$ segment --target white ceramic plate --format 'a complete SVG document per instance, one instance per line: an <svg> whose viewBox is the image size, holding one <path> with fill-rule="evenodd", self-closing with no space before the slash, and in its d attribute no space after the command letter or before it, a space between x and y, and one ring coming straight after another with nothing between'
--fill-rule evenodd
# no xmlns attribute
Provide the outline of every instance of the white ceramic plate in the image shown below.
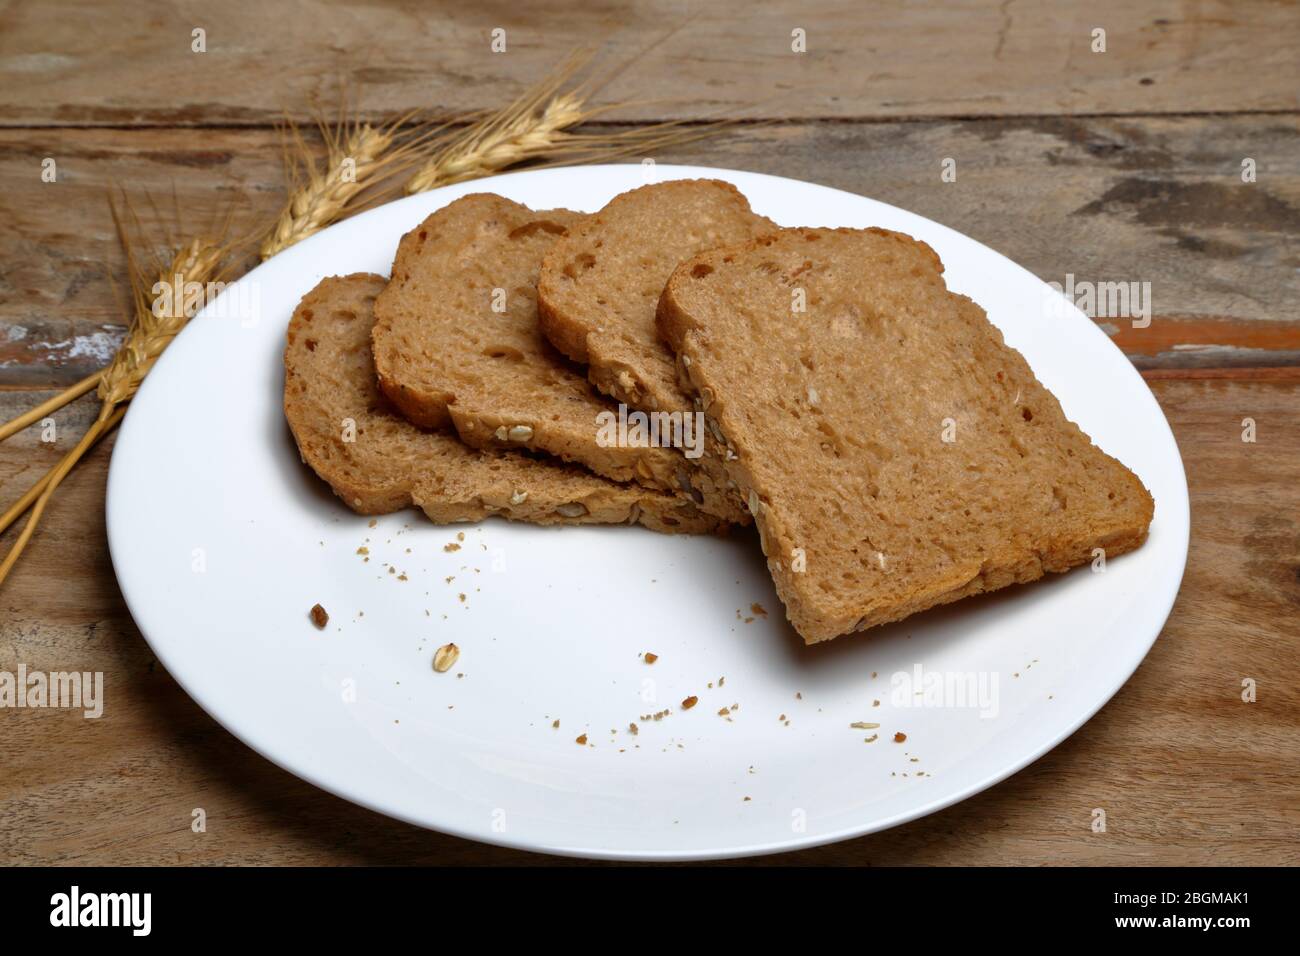
<svg viewBox="0 0 1300 956"><path fill-rule="evenodd" d="M106 516L114 568L135 620L161 662L202 707L245 743L298 776L349 800L408 822L481 841L553 853L628 859L718 858L793 849L877 831L943 808L1006 778L1063 740L1105 704L1141 662L1167 617L1184 571L1189 529L1187 489L1178 449L1152 393L1106 335L1072 306L1049 305L1044 283L994 251L928 219L856 195L784 178L715 169L659 166L658 179L716 176L737 184L758 211L785 225L886 226L926 240L942 255L950 287L977 299L1075 420L1105 449L1135 470L1155 496L1156 514L1147 545L1096 573L1087 568L807 649L788 628L753 538L662 536L635 527L541 529L494 520L458 528L434 527L413 511L370 520L348 512L300 462L281 413L283 339L294 304L322 277L359 271L387 272L399 237L434 209L472 191L493 191L537 208L597 209L614 195L645 182L646 169L633 165L531 171L460 185L386 205L325 231L258 267L197 317L163 356L130 408L113 453ZM461 647L460 662L446 675L431 670L434 649L451 640ZM307 610L320 601L332 617L322 633L309 624ZM951 693L917 697L931 674L949 682ZM958 681L984 690L983 701L958 698Z"/></svg>

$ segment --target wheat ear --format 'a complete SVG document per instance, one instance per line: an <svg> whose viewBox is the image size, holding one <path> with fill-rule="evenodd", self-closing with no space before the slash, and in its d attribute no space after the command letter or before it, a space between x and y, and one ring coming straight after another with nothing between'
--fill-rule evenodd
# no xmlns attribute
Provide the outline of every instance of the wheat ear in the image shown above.
<svg viewBox="0 0 1300 956"><path fill-rule="evenodd" d="M647 153L711 136L728 124L722 121L693 125L670 122L618 132L582 133L569 131L616 107L589 108L586 103L598 85L584 82L564 91L586 59L576 54L553 74L539 82L502 110L473 120L467 127L438 141L436 150L404 185L408 195L493 174L527 162L543 166L591 162Z"/></svg>
<svg viewBox="0 0 1300 956"><path fill-rule="evenodd" d="M378 129L369 125L362 125L343 135L326 135L327 153L323 167L309 157L308 149L296 127L290 126L289 137L300 158L298 165L288 160L291 172L299 169L296 186L276 223L261 245L260 256L264 260L317 232L340 217L350 201L370 184L381 165L384 153L392 144L395 133L392 128Z"/></svg>
<svg viewBox="0 0 1300 956"><path fill-rule="evenodd" d="M185 290L192 283L204 284L217 275L218 266L228 249L218 241L198 238L183 246L157 275L157 283L146 287L146 280L115 204L112 208L114 222L127 255L132 295L133 317L127 336L97 383L101 409L94 422L73 449L0 518L0 534L30 506L31 512L15 543L0 564L1 585L22 554L59 484L92 446L117 425L125 411L117 406L129 400L163 351L190 318L197 303L188 303ZM159 286L171 294L154 302L151 297Z"/></svg>
<svg viewBox="0 0 1300 956"><path fill-rule="evenodd" d="M416 119L417 112L409 112L382 126L355 123L345 119L346 103L341 105L339 118L332 126L319 118L317 123L326 147L323 162L319 161L293 121L285 123L284 162L291 193L278 218L261 243L259 252L263 261L346 216L390 197L400 191L392 179L413 167L429 144L439 138L450 124Z"/></svg>

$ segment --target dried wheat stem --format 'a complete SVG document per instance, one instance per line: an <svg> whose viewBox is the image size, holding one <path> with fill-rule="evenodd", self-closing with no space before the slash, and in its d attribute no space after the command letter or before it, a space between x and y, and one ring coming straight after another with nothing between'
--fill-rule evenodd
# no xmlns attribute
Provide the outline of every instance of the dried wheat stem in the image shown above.
<svg viewBox="0 0 1300 956"><path fill-rule="evenodd" d="M169 264L159 271L157 285L146 288L143 275L115 206L112 214L126 250L131 283L134 315L126 337L108 367L98 376L98 395L102 404L98 417L76 446L0 518L0 532L30 507L32 511L17 540L0 565L0 584L4 581L25 548L58 485L90 448L120 421L123 410L116 407L131 398L159 356L192 315L194 303L187 303L186 288L192 283L207 283L215 274L227 248L210 239L195 239L180 249ZM168 295L151 299L160 285Z"/></svg>
<svg viewBox="0 0 1300 956"><path fill-rule="evenodd" d="M102 369L92 374L40 405L0 426L0 442L43 418L96 387L102 375Z"/></svg>
<svg viewBox="0 0 1300 956"><path fill-rule="evenodd" d="M0 516L0 534L4 533L13 522L26 511L45 489L51 477L59 466L55 465L40 479L9 509ZM118 407L111 415L106 425L95 437L95 442L101 439L119 423L125 414L126 407Z"/></svg>
<svg viewBox="0 0 1300 956"><path fill-rule="evenodd" d="M29 541L53 493L72 468L107 429L107 424L112 415L112 406L105 404L95 422L78 443L45 479L45 487L41 492L22 531L0 566L0 585L5 580Z"/></svg>

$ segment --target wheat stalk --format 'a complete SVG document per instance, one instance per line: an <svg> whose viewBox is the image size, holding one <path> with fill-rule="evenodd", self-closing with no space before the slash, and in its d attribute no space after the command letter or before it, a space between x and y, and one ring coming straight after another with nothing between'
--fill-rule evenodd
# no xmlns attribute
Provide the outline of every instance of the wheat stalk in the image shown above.
<svg viewBox="0 0 1300 956"><path fill-rule="evenodd" d="M564 130L581 122L585 117L582 98L574 94L558 94L537 113L530 104L527 110L510 109L472 125L435 153L406 183L405 191L410 194L489 175L547 153L561 142Z"/></svg>
<svg viewBox="0 0 1300 956"><path fill-rule="evenodd" d="M220 242L197 237L178 250L170 264L158 274L156 283L148 290L144 287L132 253L128 252L134 304L134 317L126 337L103 374L98 387L98 396L104 404L115 405L131 398L157 359L197 310L198 302L187 303L187 290L194 283L204 285L216 275L218 265L226 250ZM160 288L163 294L151 302L148 296Z"/></svg>
<svg viewBox="0 0 1300 956"><path fill-rule="evenodd" d="M270 232L261 245L260 256L264 260L319 231L340 217L350 202L369 185L385 164L383 155L393 143L396 134L395 127L376 128L366 124L343 134L326 135L327 155L323 167L312 159L296 127L291 126L289 135L299 157L297 161L287 159L291 178L300 180Z"/></svg>
<svg viewBox="0 0 1300 956"><path fill-rule="evenodd" d="M98 394L102 404L98 416L76 446L32 486L14 506L0 516L0 534L30 507L32 512L14 544L0 565L0 584L6 578L25 549L57 487L85 453L120 422L125 410L117 406L129 400L163 351L193 315L197 302L187 302L186 290L196 283L203 285L218 275L218 268L229 247L218 240L198 237L180 248L170 262L156 272L157 282L146 286L147 277L140 264L116 205L110 206L117 232L126 252L130 277L133 318L126 337L108 367L98 377ZM151 300L160 288L167 295Z"/></svg>
<svg viewBox="0 0 1300 956"><path fill-rule="evenodd" d="M422 153L450 124L416 120L416 112L409 112L384 125L358 124L346 119L342 105L339 120L332 125L319 118L317 122L326 149L321 163L291 120L285 126L284 162L291 193L279 216L262 241L259 252L263 261L345 217L391 197L399 191L390 178L404 172L417 162Z"/></svg>
<svg viewBox="0 0 1300 956"><path fill-rule="evenodd" d="M585 84L566 91L560 91L581 63L572 59L564 67L529 90L502 111L477 119L460 132L445 137L433 154L404 185L409 195L494 174L525 163L547 166L594 162L650 152L698 140L720 131L726 124L723 120L690 127L674 121L615 133L574 133L572 129L616 107L588 108L586 104L594 88Z"/></svg>

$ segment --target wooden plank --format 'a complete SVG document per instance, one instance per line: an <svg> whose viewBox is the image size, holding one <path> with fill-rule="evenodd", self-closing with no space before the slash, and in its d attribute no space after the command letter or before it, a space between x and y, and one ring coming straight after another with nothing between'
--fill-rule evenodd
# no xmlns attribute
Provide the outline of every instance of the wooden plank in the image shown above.
<svg viewBox="0 0 1300 956"><path fill-rule="evenodd" d="M905 827L831 847L769 859L780 863L1264 865L1300 863L1294 773L1300 757L1300 688L1284 676L1294 671L1294 636L1300 628L1300 460L1300 381L1181 380L1152 382L1178 440L1186 464L1194 518L1186 578L1168 625L1136 675L1096 717L1049 755L987 793ZM0 863L146 864L530 863L551 861L422 831L375 815L316 790L254 754L209 719L164 671L138 634L118 593L105 549L102 503L109 448L100 448L70 479L14 575L0 591L0 669L78 669L105 672L105 716L93 722L66 711L7 710L0 742ZM12 500L37 468L57 456L29 431L0 446L0 501ZM83 402L56 417L69 426L65 443L90 419L93 403ZM0 415L9 416L41 395L0 392ZM1108 833L1093 834L1089 826L1093 807L1107 810ZM1249 416L1257 421L1257 444L1242 443L1240 421ZM1258 702L1241 702L1241 680L1258 680ZM207 833L191 833L191 810L207 810Z"/></svg>
<svg viewBox="0 0 1300 956"><path fill-rule="evenodd" d="M1151 326L1099 316L1131 359L1144 368L1300 365L1300 117L1184 117L1126 119L1031 119L855 124L810 123L741 127L719 138L654 157L661 161L706 164L793 176L868 195L938 220L999 250L1048 281L1150 282ZM121 276L122 262L104 195L112 182L159 197L160 215L145 210L146 225L175 223L170 197L175 193L185 231L208 229L233 209L237 233L271 220L283 198L278 136L270 130L45 130L0 130L0 213L9 227L0 232L0 386L47 387L72 383L104 363L120 338L123 322L105 273ZM1243 184L1238 171L1244 155L1257 161L1258 182ZM41 159L56 158L59 182L40 182ZM957 162L957 182L940 181L940 163L949 156Z"/></svg>
<svg viewBox="0 0 1300 956"><path fill-rule="evenodd" d="M0 125L267 125L286 113L307 117L312 97L350 76L359 108L370 118L424 108L443 116L503 104L579 45L600 49L606 65L633 64L605 92L609 101L639 101L645 105L619 110L614 119L699 118L722 110L750 118L853 118L1295 110L1300 85L1293 45L1300 18L1295 4L1212 0L1191 4L1168 0L1137 4L1116 0L1066 5L1049 0L923 4L790 0L759 4L612 0L575 11L569 0L539 0L527 4L379 2L342 6L329 0L301 0L290 7L249 0L211 4L75 1L8 5L0 16ZM490 52L492 30L506 30L506 53ZM791 52L794 29L806 31L806 54ZM192 30L205 29L206 53L192 52ZM1092 52L1094 28L1106 30L1106 52Z"/></svg>

